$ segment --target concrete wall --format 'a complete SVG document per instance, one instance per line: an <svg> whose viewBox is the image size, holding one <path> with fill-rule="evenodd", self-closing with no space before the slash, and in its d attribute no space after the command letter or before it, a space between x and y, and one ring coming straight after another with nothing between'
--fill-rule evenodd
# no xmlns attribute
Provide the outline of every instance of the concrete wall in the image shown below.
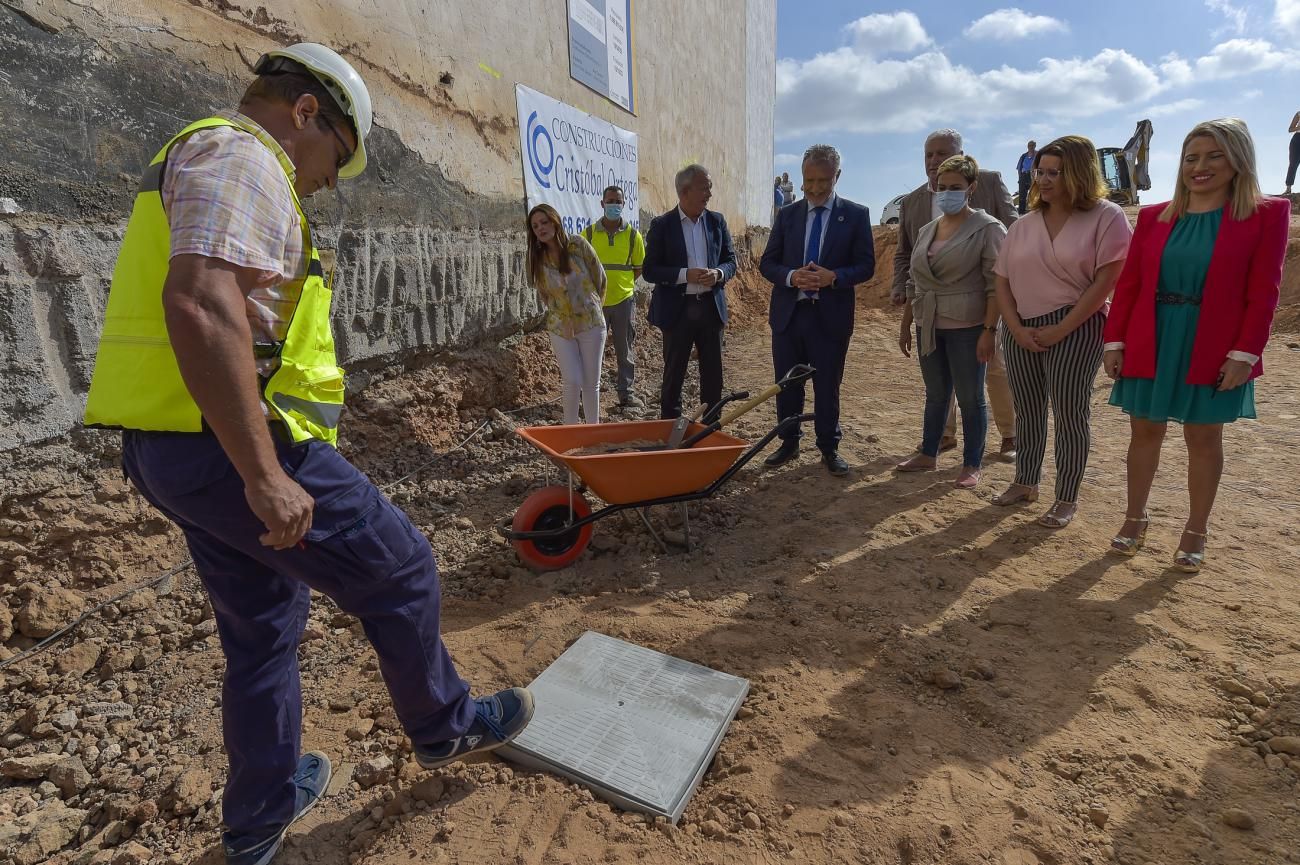
<svg viewBox="0 0 1300 865"><path fill-rule="evenodd" d="M284 0L263 6L208 0L0 0L0 197L15 198L24 213L0 220L0 450L65 433L79 418L113 261L140 172L158 146L185 122L236 102L258 54L272 46L311 39L338 48L366 78L376 107L369 171L336 194L320 193L310 207L322 243L340 250L334 323L343 361L379 363L490 338L536 321L537 300L522 282L523 192L513 84L521 82L639 134L643 215L654 215L675 204L670 178L690 160L710 166L715 182L714 203L738 233L769 218L775 60L775 0L711 0L635 4L634 41L638 116L630 115L569 77L565 0L429 0Z"/></svg>

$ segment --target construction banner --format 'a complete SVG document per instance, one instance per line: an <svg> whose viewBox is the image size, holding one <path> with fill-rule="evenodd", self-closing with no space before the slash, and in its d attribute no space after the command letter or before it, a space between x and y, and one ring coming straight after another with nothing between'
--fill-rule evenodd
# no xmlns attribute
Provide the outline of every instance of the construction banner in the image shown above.
<svg viewBox="0 0 1300 865"><path fill-rule="evenodd" d="M516 92L526 199L529 209L540 203L550 204L560 213L566 232L577 234L602 216L602 192L609 186L621 186L625 195L624 218L639 229L639 200L637 135L522 85L516 85Z"/></svg>

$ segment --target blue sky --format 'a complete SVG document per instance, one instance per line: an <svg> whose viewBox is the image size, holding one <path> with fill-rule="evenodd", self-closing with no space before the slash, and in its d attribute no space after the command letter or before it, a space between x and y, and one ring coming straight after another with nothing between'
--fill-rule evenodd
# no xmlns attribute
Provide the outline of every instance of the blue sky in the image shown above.
<svg viewBox="0 0 1300 865"><path fill-rule="evenodd" d="M820 140L837 145L845 157L839 193L869 205L877 222L885 201L923 182L922 148L925 135L936 127L955 126L965 137L965 150L985 167L1000 170L1014 192L1014 164L1029 137L1043 144L1059 134L1084 134L1098 146L1123 147L1142 118L1153 120L1152 189L1142 195L1144 204L1169 198L1184 134L1199 120L1231 115L1245 119L1254 134L1264 192L1280 193L1286 168L1289 120L1300 107L1300 0L1093 0L1083 3L920 0L906 5L855 0L778 0L776 146L776 172L788 171L797 188L800 153Z"/></svg>

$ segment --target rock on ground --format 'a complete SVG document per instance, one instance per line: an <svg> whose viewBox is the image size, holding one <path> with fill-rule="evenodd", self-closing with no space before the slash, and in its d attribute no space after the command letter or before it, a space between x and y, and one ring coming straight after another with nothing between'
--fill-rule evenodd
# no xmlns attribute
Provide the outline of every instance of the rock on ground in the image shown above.
<svg viewBox="0 0 1300 865"><path fill-rule="evenodd" d="M212 774L206 770L196 768L185 771L174 780L170 793L172 810L178 814L193 814L211 798L212 786Z"/></svg>
<svg viewBox="0 0 1300 865"><path fill-rule="evenodd" d="M88 814L86 810L68 808L60 803L56 803L0 825L0 851L18 842L12 857L13 865L38 865L75 839Z"/></svg>
<svg viewBox="0 0 1300 865"><path fill-rule="evenodd" d="M17 617L17 625L19 632L28 637L37 638L47 637L69 624L80 614L83 608L83 598L76 593L66 589L59 588L42 590L35 594L19 611Z"/></svg>

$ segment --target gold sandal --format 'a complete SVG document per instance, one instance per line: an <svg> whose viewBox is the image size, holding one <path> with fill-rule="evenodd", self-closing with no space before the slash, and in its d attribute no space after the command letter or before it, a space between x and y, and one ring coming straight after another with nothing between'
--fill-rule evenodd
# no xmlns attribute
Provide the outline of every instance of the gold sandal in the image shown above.
<svg viewBox="0 0 1300 865"><path fill-rule="evenodd" d="M1035 503L1038 498L1038 487L1017 484L1013 483L1002 493L994 497L992 503L998 506L1008 506L1020 503Z"/></svg>
<svg viewBox="0 0 1300 865"><path fill-rule="evenodd" d="M1184 573L1194 574L1200 571L1206 558L1205 550L1195 551L1186 551L1178 549L1174 557L1174 567ZM1208 534L1184 529L1184 534L1191 535L1195 537L1206 538Z"/></svg>
<svg viewBox="0 0 1300 865"><path fill-rule="evenodd" d="M1116 535L1111 541L1109 552L1129 557L1134 556L1144 545L1149 525L1149 515L1145 513L1140 517L1134 518L1126 514L1126 522L1141 523L1141 529L1135 536Z"/></svg>

